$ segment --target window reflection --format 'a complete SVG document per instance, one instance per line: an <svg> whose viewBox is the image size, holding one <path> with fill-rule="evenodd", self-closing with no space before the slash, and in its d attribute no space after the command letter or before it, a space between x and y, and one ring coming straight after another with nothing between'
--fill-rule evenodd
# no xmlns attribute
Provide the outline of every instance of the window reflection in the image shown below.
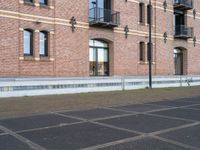
<svg viewBox="0 0 200 150"><path fill-rule="evenodd" d="M48 56L48 33L46 31L42 31L41 33L40 31L40 55L43 56Z"/></svg>
<svg viewBox="0 0 200 150"><path fill-rule="evenodd" d="M33 55L33 34L32 30L27 29L25 30L24 31L24 55Z"/></svg>
<svg viewBox="0 0 200 150"><path fill-rule="evenodd" d="M47 5L48 3L48 1L46 0L39 0L39 3L43 5Z"/></svg>
<svg viewBox="0 0 200 150"><path fill-rule="evenodd" d="M94 40L90 40L89 44L90 44L89 54L90 70L90 76L108 76L109 74L109 56L108 43L102 41Z"/></svg>

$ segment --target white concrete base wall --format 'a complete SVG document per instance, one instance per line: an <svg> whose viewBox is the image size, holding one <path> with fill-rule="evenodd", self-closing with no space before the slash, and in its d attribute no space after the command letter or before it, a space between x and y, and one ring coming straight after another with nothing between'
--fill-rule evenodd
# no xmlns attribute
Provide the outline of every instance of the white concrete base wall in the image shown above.
<svg viewBox="0 0 200 150"><path fill-rule="evenodd" d="M0 78L0 97L16 97L27 96L50 95L61 94L78 93L98 92L109 91L132 90L135 89L143 89L148 87L148 77L143 77L134 76L132 77L99 77L77 78ZM175 87L188 86L193 86L200 85L200 76L157 76L153 78L153 85L152 83L153 88Z"/></svg>

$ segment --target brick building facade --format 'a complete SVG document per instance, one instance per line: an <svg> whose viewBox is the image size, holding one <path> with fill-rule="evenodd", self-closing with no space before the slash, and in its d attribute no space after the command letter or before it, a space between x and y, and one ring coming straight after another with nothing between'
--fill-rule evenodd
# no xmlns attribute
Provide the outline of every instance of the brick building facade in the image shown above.
<svg viewBox="0 0 200 150"><path fill-rule="evenodd" d="M0 0L0 76L86 76L117 75L148 75L147 49L148 37L148 24L147 20L148 16L147 12L148 0L47 0ZM192 74L200 74L200 3L196 0L152 0L153 10L152 28L153 54L153 75ZM41 33L47 33L43 37ZM48 51L43 54L43 50Z"/></svg>

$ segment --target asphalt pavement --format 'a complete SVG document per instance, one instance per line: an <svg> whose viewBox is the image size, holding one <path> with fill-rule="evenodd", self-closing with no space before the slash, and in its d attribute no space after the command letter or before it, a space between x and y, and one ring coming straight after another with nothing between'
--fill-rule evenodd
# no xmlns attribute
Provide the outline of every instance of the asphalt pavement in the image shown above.
<svg viewBox="0 0 200 150"><path fill-rule="evenodd" d="M184 98L172 100L168 100L139 104L131 104L123 106L107 107L101 107L93 109L70 111L65 111L51 112L29 116L14 118L6 118L0 120L0 150L61 150L75 150L80 149L89 150L93 150L97 149L102 150L200 150L200 97L192 97L190 98Z"/></svg>

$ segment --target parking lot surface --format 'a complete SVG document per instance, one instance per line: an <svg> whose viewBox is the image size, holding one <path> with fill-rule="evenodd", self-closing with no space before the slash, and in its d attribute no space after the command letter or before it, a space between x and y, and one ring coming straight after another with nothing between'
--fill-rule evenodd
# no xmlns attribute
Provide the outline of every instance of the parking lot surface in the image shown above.
<svg viewBox="0 0 200 150"><path fill-rule="evenodd" d="M123 106L107 107L102 107L84 110L70 111L57 111L29 116L14 118L5 118L0 120L0 150L27 150L31 149L38 150L75 150L80 149L89 150L93 150L97 149L102 150L200 150L200 97L192 97L190 98L184 98L172 100L168 100L138 104L131 104Z"/></svg>

